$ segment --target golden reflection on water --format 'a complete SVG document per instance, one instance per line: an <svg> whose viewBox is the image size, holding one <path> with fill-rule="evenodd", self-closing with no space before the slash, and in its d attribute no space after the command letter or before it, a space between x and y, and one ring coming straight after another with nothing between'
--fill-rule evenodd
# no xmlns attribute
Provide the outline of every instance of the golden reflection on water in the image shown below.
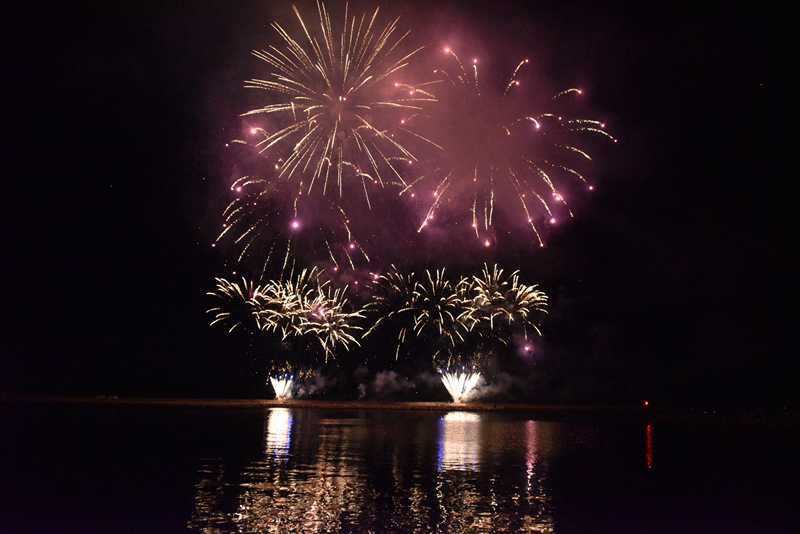
<svg viewBox="0 0 800 534"><path fill-rule="evenodd" d="M480 447L480 414L461 411L448 412L441 418L440 423L438 465L439 469L477 469L479 461Z"/></svg>
<svg viewBox="0 0 800 534"><path fill-rule="evenodd" d="M439 417L428 414L363 416L349 419L320 417L324 412L275 408L268 410L264 422L263 456L252 458L215 458L204 460L198 469L194 508L188 527L201 533L231 532L310 533L335 532L553 532L545 457L540 449L540 441L548 436L549 423L504 420L467 412L451 412Z"/></svg>
<svg viewBox="0 0 800 534"><path fill-rule="evenodd" d="M273 408L268 411L267 420L267 429L265 439L266 442L265 449L268 455L285 458L288 454L291 441L292 411L286 408Z"/></svg>

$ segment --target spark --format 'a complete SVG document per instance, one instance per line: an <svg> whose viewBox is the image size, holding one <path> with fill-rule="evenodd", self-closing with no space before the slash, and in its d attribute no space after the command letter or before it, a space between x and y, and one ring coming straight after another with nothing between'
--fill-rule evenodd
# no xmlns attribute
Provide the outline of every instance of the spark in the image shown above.
<svg viewBox="0 0 800 534"><path fill-rule="evenodd" d="M222 278L215 278L216 288L206 294L219 301L219 305L207 310L208 314L212 316L211 327L218 324L228 327L228 333L232 333L237 330L254 330L256 325L256 317L253 299L258 297L265 289L261 286L243 278L241 282L232 282Z"/></svg>
<svg viewBox="0 0 800 534"><path fill-rule="evenodd" d="M281 340L304 338L315 341L326 362L340 349L347 350L360 344L355 336L363 329L358 322L365 317L360 309L353 306L346 297L346 288L332 289L328 282L321 279L322 272L316 268L306 269L282 279L269 281L263 285L258 285L243 279L241 284L217 278L217 290L209 294L224 301L221 305L208 311L213 316L212 325L219 323L230 325L229 333L242 326L269 334L280 335Z"/></svg>
<svg viewBox="0 0 800 534"><path fill-rule="evenodd" d="M340 197L360 189L367 181L374 180L382 186L388 176L403 181L389 160L393 157L417 158L395 137L390 125L399 123L397 115L422 109L420 104L431 100L428 92L413 87L404 94L387 94L387 87L401 88L404 84L388 81L405 68L421 48L407 50L405 46L409 33L398 30L399 18L382 25L378 24L379 7L369 15L350 14L346 6L340 26L335 24L326 5L318 1L319 30L308 24L299 10L293 6L298 30L296 34L277 22L271 24L281 44L253 51L254 56L265 63L269 70L266 77L249 79L244 87L265 92L269 103L243 113L242 118L263 117L278 123L274 130L265 134L254 146L261 154L268 151L285 154L285 161L279 170L278 177L294 183L298 194L326 193L334 181ZM301 181L300 176L308 177L308 183ZM370 203L365 191L365 202Z"/></svg>
<svg viewBox="0 0 800 534"><path fill-rule="evenodd" d="M452 398L454 403L461 403L469 400L470 395L481 379L481 373L477 372L469 372L465 371L457 372L441 372L440 377L443 384Z"/></svg>
<svg viewBox="0 0 800 534"><path fill-rule="evenodd" d="M293 378L291 375L281 375L283 376L269 377L270 384L272 385L277 400L287 400L292 398Z"/></svg>
<svg viewBox="0 0 800 534"><path fill-rule="evenodd" d="M516 91L508 91L513 87L519 87L530 60L526 58L520 60L505 83L498 87L478 81L478 57L472 57L470 68L466 67L454 49L447 45L443 47L446 58L433 72L440 77L430 89L436 100L423 104L424 110L415 122L422 146L417 152L421 163L433 171L415 180L429 183L434 192L427 210L418 225L418 232L425 227L429 216L441 209L460 209L466 204L457 197L467 196L471 208L467 214L472 220L471 230L480 238L477 222L487 231L495 224L494 209L520 209L537 245L543 246L542 234L538 226L563 214L573 216L562 191L568 191L572 180L587 181L582 168L592 157L573 140L585 134L595 134L617 141L601 127L600 121L537 109L537 103ZM556 101L569 94L582 95L583 89L569 87L541 105L554 107ZM574 161L578 155L585 161Z"/></svg>

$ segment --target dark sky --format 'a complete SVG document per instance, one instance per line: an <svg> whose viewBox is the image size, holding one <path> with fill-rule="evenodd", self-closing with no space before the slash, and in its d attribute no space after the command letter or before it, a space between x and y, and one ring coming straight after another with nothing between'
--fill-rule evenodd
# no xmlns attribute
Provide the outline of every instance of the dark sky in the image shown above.
<svg viewBox="0 0 800 534"><path fill-rule="evenodd" d="M438 47L440 36L472 41L490 51L530 51L555 82L589 87L592 109L603 113L623 142L602 154L601 188L573 222L559 230L545 251L474 259L476 267L486 258L520 268L550 291L554 299L545 348L548 372L561 377L558 395L568 398L643 396L779 402L796 395L792 378L800 368L787 342L788 317L784 309L789 268L787 190L776 148L787 90L773 73L772 29L766 12L729 3L702 7L597 5L593 2L427 3L390 5L422 40ZM6 88L15 94L5 101L14 126L6 130L11 165L6 177L5 331L0 342L5 371L0 387L11 390L200 395L251 393L243 384L250 372L234 345L206 327L204 293L224 266L209 245L233 170L222 149L238 127L237 114L245 109L242 82L256 66L248 51L272 38L265 25L288 10L263 2L133 2L122 6L81 4L22 12L8 21Z"/></svg>

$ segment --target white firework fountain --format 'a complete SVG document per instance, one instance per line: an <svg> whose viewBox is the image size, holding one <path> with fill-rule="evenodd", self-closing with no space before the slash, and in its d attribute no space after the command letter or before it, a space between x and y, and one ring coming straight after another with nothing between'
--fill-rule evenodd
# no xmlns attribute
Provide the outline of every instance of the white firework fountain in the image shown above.
<svg viewBox="0 0 800 534"><path fill-rule="evenodd" d="M275 376L270 376L269 380L273 388L277 400L287 400L292 398L292 392L294 380L294 376L290 374L280 374Z"/></svg>
<svg viewBox="0 0 800 534"><path fill-rule="evenodd" d="M439 370L440 375L442 382L455 403L462 403L468 401L471 393L478 384L481 378L481 373L477 371L468 371L464 370L450 371Z"/></svg>

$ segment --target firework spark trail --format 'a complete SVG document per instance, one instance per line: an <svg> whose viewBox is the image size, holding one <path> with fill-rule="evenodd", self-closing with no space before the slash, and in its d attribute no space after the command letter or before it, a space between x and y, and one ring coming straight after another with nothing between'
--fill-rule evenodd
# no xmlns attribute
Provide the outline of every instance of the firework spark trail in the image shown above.
<svg viewBox="0 0 800 534"><path fill-rule="evenodd" d="M222 278L215 278L216 285L215 290L206 294L221 301L219 306L208 309L207 313L212 315L211 326L218 324L228 326L228 334L240 329L246 328L255 320L253 299L258 297L265 288L243 278L241 283L228 281Z"/></svg>
<svg viewBox="0 0 800 534"><path fill-rule="evenodd" d="M372 299L365 309L365 313L373 319L373 324L361 337L365 338L387 322L394 321L397 331L395 349L395 360L399 359L399 354L401 347L408 339L409 333L413 331L413 317L410 313L413 309L414 290L416 283L414 273L404 274L394 264L389 271L374 278Z"/></svg>
<svg viewBox="0 0 800 534"><path fill-rule="evenodd" d="M292 390L294 381L292 375L281 375L279 376L270 376L269 379L275 393L276 399L281 400L292 399Z"/></svg>
<svg viewBox="0 0 800 534"><path fill-rule="evenodd" d="M424 281L416 283L413 292L412 310L413 318L413 331L417 337L427 334L437 335L448 339L451 345L455 346L457 342L465 340L463 335L467 329L464 319L469 315L464 308L465 303L462 297L462 289L465 279L460 279L455 285L446 277L445 269L433 271L426 271Z"/></svg>
<svg viewBox="0 0 800 534"><path fill-rule="evenodd" d="M230 189L234 197L223 211L222 227L212 246L217 246L224 240L229 240L237 252L237 264L255 253L262 253L260 271L263 276L274 256L281 273L285 272L291 263L292 256L298 254L298 244L324 247L337 269L342 262L355 270L358 264L371 262L369 255L352 230L350 214L337 201L321 198L307 209L311 218L304 220L300 215L298 208L299 197L292 198L283 184L253 176L244 176L233 182ZM316 222L311 229L311 220Z"/></svg>
<svg viewBox="0 0 800 534"><path fill-rule="evenodd" d="M314 373L311 369L297 364L297 363L283 359L285 360L274 361L268 371L268 381L272 387L275 393L276 399L281 400L291 399L294 395L294 387L298 382L302 382L309 379Z"/></svg>
<svg viewBox="0 0 800 534"><path fill-rule="evenodd" d="M481 378L481 372L460 371L448 372L441 371L440 376L443 384L452 398L454 403L462 403L469 399L470 394L478 384Z"/></svg>
<svg viewBox="0 0 800 534"><path fill-rule="evenodd" d="M304 269L297 274L291 273L284 279L272 280L262 286L243 280L242 285L217 278L217 290L208 294L223 300L223 304L208 311L214 316L211 324L221 323L230 324L229 334L246 321L253 322L258 329L266 333L280 334L281 340L306 338L316 342L321 349L326 363L340 349L347 351L360 344L356 336L364 329L359 323L364 317L361 309L353 306L346 297L346 287L333 289L328 280L322 280L318 268ZM279 374L287 374L289 370L281 369Z"/></svg>
<svg viewBox="0 0 800 534"><path fill-rule="evenodd" d="M372 210L374 189L397 183L405 185L402 166L417 160L401 138L416 135L407 128L398 128L404 114L421 112L423 104L436 100L428 89L433 82L410 84L398 79L421 49L407 47L409 32L400 31L397 18L383 25L379 22L379 7L370 13L353 14L345 3L343 17L337 26L325 3L317 2L318 21L311 23L293 6L296 32L278 22L271 23L278 41L251 53L269 68L266 77L249 79L244 87L265 93L265 103L240 115L248 122L249 141L236 139L233 143L246 145L273 162L274 174L263 178L246 176L234 183L231 189L241 195L225 209L223 227L217 241L229 234L239 252L238 262L251 253L273 248L276 232L275 221L289 217L289 210L281 205L287 200L274 198L282 191L289 195L292 209L289 235L283 238L290 242L303 225L298 211L317 211L313 208L298 209L312 196L323 197L336 192L323 206L323 211L340 212L343 218L328 217L325 247L338 270L340 261L355 270L357 262L348 245L356 242L360 259L369 263L369 255L353 236L343 205L360 195L368 208ZM255 246L262 240L272 240L268 246ZM331 251L342 251L338 260Z"/></svg>
<svg viewBox="0 0 800 534"><path fill-rule="evenodd" d="M551 225L557 224L559 213L573 217L565 196L575 178L585 190L593 191L595 186L568 156L576 155L585 163L592 159L586 149L578 145L574 139L583 134L591 134L618 141L605 130L605 123L593 119L572 117L549 111L532 113L531 105L521 92L521 78L530 62L527 58L519 61L502 86L495 89L484 77L479 85L479 60L473 57L469 70L453 48L444 47L445 65L434 70L440 77L430 90L436 101L424 105L424 111L403 118L404 126L417 125L417 135L426 141L428 152L421 152L421 162L430 172L403 187L401 195L417 189L423 193L419 198L429 198L425 192L432 190L433 194L418 225L418 232L424 231L439 211L449 206L463 206L460 196L468 196L471 206L469 210L470 230L486 248L493 244L494 211L499 201L506 211L506 192L518 198L524 225L529 227L538 246L544 246L540 224L542 220ZM582 96L582 89L570 88L560 92L549 101L552 106L565 99ZM442 125L455 125L449 131Z"/></svg>
<svg viewBox="0 0 800 534"><path fill-rule="evenodd" d="M480 323L487 324L490 331L501 325L511 328L522 328L526 339L528 335L528 328L532 328L541 337L541 332L536 321L540 315L547 313L548 296L534 285L521 284L519 280L519 271L514 271L508 276L504 275L504 270L496 264L491 268L485 263L481 275L473 277L471 287L473 305L470 311L469 319L473 328Z"/></svg>
<svg viewBox="0 0 800 534"><path fill-rule="evenodd" d="M334 356L336 350L340 345L345 351L350 350L352 345L361 346L356 336L363 329L357 322L365 317L360 310L350 311L349 301L346 297L346 288L319 287L315 297L306 304L305 315L301 322L302 328L317 339L325 355L325 361Z"/></svg>

